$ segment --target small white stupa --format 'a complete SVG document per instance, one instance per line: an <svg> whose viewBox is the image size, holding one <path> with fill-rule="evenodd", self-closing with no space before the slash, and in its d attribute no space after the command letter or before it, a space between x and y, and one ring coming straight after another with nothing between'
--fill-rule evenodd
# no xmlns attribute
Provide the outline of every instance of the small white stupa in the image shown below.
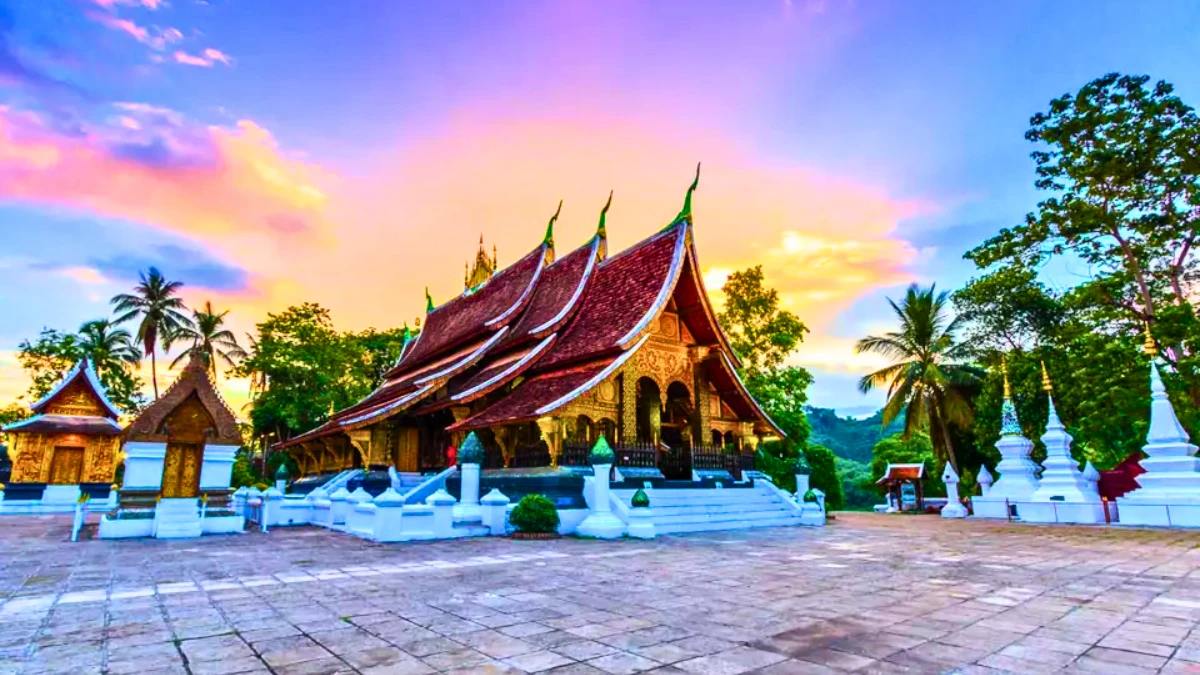
<svg viewBox="0 0 1200 675"><path fill-rule="evenodd" d="M943 518L965 518L968 514L967 510L960 502L958 491L958 486L960 479L950 462L947 462L943 472L942 479L945 484L947 496L947 503L940 513Z"/></svg>
<svg viewBox="0 0 1200 675"><path fill-rule="evenodd" d="M1150 356L1151 405L1149 429L1143 451L1148 456L1139 463L1147 472L1136 477L1139 488L1117 499L1119 522L1123 524L1200 527L1200 459L1194 457L1198 447L1191 443L1188 434L1178 421L1155 363L1157 351L1147 328L1145 352Z"/></svg>
<svg viewBox="0 0 1200 675"><path fill-rule="evenodd" d="M1001 436L995 447L1000 451L1001 459L995 470L1001 475L986 494L973 499L975 517L992 518L1022 517L1022 503L1028 503L1038 487L1037 474L1040 468L1029 458L1034 444L1023 436L1015 408L1012 403L1006 364L1002 364L1004 383L1004 398L1002 406Z"/></svg>
<svg viewBox="0 0 1200 675"><path fill-rule="evenodd" d="M1088 481L1071 454L1072 437L1066 432L1059 418L1054 404L1053 389L1047 369L1042 362L1043 387L1047 393L1049 408L1048 420L1045 433L1041 437L1047 453L1039 486L1030 499L1033 503L1021 507L1022 520L1033 522L1105 523L1103 508L1096 483Z"/></svg>

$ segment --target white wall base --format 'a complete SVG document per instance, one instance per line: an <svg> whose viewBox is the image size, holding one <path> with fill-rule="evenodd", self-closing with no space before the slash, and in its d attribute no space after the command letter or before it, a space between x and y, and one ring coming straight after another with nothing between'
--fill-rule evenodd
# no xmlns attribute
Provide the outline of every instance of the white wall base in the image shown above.
<svg viewBox="0 0 1200 675"><path fill-rule="evenodd" d="M1007 519L1009 516L1009 509L1010 503L1003 498L996 499L989 496L977 496L972 498L972 502L974 517L979 518L984 518ZM1020 509L1018 506L1018 518Z"/></svg>
<svg viewBox="0 0 1200 675"><path fill-rule="evenodd" d="M1120 524L1171 527L1200 527L1200 501L1193 501L1170 503L1139 503L1139 500L1123 497L1116 500L1119 506Z"/></svg>
<svg viewBox="0 0 1200 675"><path fill-rule="evenodd" d="M206 516L203 521L202 530L204 534L223 534L240 533L244 531L245 525L243 516L222 516L218 517Z"/></svg>
<svg viewBox="0 0 1200 675"><path fill-rule="evenodd" d="M1021 520L1034 523L1105 524L1104 505L1100 502L1057 502L1037 501L1019 503L1018 510Z"/></svg>
<svg viewBox="0 0 1200 675"><path fill-rule="evenodd" d="M152 536L153 532L154 520L150 518L138 519L109 519L106 515L101 517L99 528L99 538L104 539L136 538Z"/></svg>
<svg viewBox="0 0 1200 675"><path fill-rule="evenodd" d="M41 503L48 506L53 505L67 505L73 511L76 504L79 500L81 493L80 486L77 484L73 485L47 485L43 493Z"/></svg>

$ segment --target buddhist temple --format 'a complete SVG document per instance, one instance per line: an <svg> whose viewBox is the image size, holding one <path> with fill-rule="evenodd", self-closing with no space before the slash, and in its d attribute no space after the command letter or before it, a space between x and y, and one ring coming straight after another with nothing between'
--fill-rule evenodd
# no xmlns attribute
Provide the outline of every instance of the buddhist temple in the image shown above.
<svg viewBox="0 0 1200 675"><path fill-rule="evenodd" d="M553 233L559 212L550 219L541 242L504 269L496 269L496 254L489 259L481 242L475 268L467 271L464 293L436 306L430 297L421 332L405 342L399 361L376 390L353 406L335 413L323 426L274 446L292 454L305 475L326 474L357 466L381 469L391 466L402 472L425 472L445 467L448 448L459 445L466 433L474 430L486 449L485 470L581 465L592 443L602 434L621 458L639 452L641 466L690 480L695 455L751 453L763 437L783 435L738 380L739 361L719 325L705 289L693 236L692 183L680 213L655 234L612 256L608 252L605 204L594 236L560 256Z"/></svg>
<svg viewBox="0 0 1200 675"><path fill-rule="evenodd" d="M235 416L220 396L210 377L204 359L193 356L178 379L125 429L125 463L124 484L119 492L117 509L102 519L99 532L102 538L149 536L165 538L198 536L203 532L226 532L242 530L242 517L234 515L229 506L232 465L242 441Z"/></svg>
<svg viewBox="0 0 1200 675"><path fill-rule="evenodd" d="M83 357L47 395L30 406L34 416L2 427L8 439L8 453L13 465L0 507L5 512L48 513L72 510L83 493L94 499L108 499L119 452L121 428L118 422L120 411L106 398L106 392L89 360Z"/></svg>

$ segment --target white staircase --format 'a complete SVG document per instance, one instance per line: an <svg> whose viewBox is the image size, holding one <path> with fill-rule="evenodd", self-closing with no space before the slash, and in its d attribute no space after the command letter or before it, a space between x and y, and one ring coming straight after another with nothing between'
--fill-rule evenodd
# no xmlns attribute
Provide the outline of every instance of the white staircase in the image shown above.
<svg viewBox="0 0 1200 675"><path fill-rule="evenodd" d="M154 537L159 538L190 538L202 536L202 524L199 512L199 500L195 498L164 498L158 502L155 509L154 524Z"/></svg>
<svg viewBox="0 0 1200 675"><path fill-rule="evenodd" d="M393 487L399 494L405 494L412 489L423 484L427 477L417 472L397 472L396 476L399 478L399 485L393 485Z"/></svg>
<svg viewBox="0 0 1200 675"><path fill-rule="evenodd" d="M780 493L763 485L750 488L704 489L647 489L655 530L659 534L795 525L801 524L801 517L797 506L785 500ZM629 505L635 490L613 490L613 495L625 506Z"/></svg>
<svg viewBox="0 0 1200 675"><path fill-rule="evenodd" d="M463 517L455 516L453 523L453 528L456 537L487 536L490 534L490 529L483 525L481 516L476 515Z"/></svg>

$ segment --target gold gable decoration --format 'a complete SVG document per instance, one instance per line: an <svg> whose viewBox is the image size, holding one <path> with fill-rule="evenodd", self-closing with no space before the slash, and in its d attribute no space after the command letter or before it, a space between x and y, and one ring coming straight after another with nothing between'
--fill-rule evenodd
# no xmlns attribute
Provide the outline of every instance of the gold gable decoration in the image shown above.
<svg viewBox="0 0 1200 675"><path fill-rule="evenodd" d="M211 420L211 431L206 432L206 443L224 445L240 445L242 441L235 416L218 392L201 358L193 356L180 376L162 396L143 411L127 428L126 435L130 441L167 441L173 430L164 427L164 422L179 420L178 411L188 418ZM201 408L206 415L200 415Z"/></svg>
<svg viewBox="0 0 1200 675"><path fill-rule="evenodd" d="M482 284L488 280L495 274L498 267L498 258L495 245L493 248L493 253L490 259L485 249L483 235L480 234L479 246L474 264L467 272L465 268L464 290L470 290Z"/></svg>

